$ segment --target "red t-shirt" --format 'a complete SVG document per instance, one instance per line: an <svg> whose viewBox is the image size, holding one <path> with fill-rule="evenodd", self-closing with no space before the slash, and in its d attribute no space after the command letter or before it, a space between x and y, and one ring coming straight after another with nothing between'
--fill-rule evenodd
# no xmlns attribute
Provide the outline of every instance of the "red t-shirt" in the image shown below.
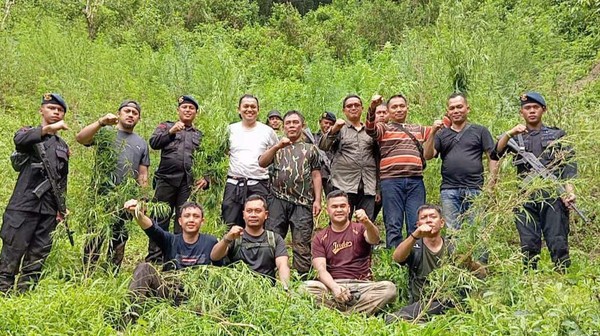
<svg viewBox="0 0 600 336"><path fill-rule="evenodd" d="M332 230L331 226L317 233L313 239L312 244L312 258L325 257L327 265L327 270L334 279L346 279L371 280L372 276L370 268L371 262L371 245L365 240L365 227L359 223L352 222L343 232L336 232Z"/></svg>

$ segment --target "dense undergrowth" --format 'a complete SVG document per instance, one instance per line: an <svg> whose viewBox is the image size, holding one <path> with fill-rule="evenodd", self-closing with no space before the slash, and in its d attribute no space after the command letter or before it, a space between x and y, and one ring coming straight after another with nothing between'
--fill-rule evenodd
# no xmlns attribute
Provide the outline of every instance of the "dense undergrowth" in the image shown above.
<svg viewBox="0 0 600 336"><path fill-rule="evenodd" d="M341 100L347 93L358 93L367 101L374 92L389 96L402 91L410 100L409 120L429 124L443 114L446 95L457 89L468 92L472 121L488 126L495 136L518 123L518 95L529 88L542 92L548 101L547 123L565 129L578 154L579 178L575 181L579 204L593 220L598 213L600 162L596 155L600 143L597 121L600 117L600 85L598 69L592 70L600 58L600 3L596 0L547 1L543 0L334 1L302 16L292 6L274 4L270 16L261 15L257 4L250 1L134 1L29 1L6 2L0 27L0 109L2 114L0 150L2 161L0 204L6 205L17 176L9 167L8 157L13 148L12 135L20 126L37 124L39 98L46 91L61 92L69 104L66 120L72 131L62 132L72 150L68 197L72 228L76 230L76 247L70 247L61 226L42 281L34 292L0 299L0 333L12 335L113 334L115 321L125 305L125 295L132 268L144 257L146 238L132 222L124 267L117 277L102 271L84 270L80 259L88 225L106 226L108 217L102 205L90 206L90 181L93 174L94 150L75 144L75 132L107 112L114 112L120 101L129 97L142 103L142 120L135 130L147 139L159 121L176 119L176 97L183 93L193 94L202 105L197 124L205 134L202 157L208 160L195 169L199 172L208 170L215 180L210 191L192 196L207 206L208 219L203 231L220 236L225 229L217 221L227 160L221 151L225 125L236 120L237 98L248 91L259 96L262 111L297 109L304 112L312 129L316 129L318 115L327 109L341 115ZM461 288L471 288L471 296L448 313L425 324L400 323L386 327L381 317L346 316L334 311L314 307L309 299L299 294L287 295L242 267L198 269L184 274L192 299L178 308L158 302L147 307L139 323L126 329L129 334L270 334L274 335L505 334L592 335L600 333L600 226L572 219L570 243L573 264L566 276L555 273L545 251L539 271L523 273L511 208L523 202L509 158L502 163L501 183L478 199L476 226L465 228L457 250L466 253L489 249L491 276L483 283L450 264L435 275L432 294L453 298ZM389 279L397 283L401 296L391 311L406 302L406 271L392 263L389 251L376 250L373 269L377 279ZM425 178L429 202L438 202L439 161L428 165ZM92 19L86 20L85 3L92 5ZM158 164L158 152L153 152L151 173ZM320 216L319 226L326 225L325 215Z"/></svg>

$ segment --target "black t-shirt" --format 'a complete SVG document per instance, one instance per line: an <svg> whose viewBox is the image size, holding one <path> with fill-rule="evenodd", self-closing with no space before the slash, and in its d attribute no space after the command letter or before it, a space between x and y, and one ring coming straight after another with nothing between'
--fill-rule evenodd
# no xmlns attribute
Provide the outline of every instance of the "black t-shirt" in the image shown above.
<svg viewBox="0 0 600 336"><path fill-rule="evenodd" d="M494 141L489 131L485 126L471 124L467 129L463 128L461 132L465 132L457 143L455 139L459 133L449 128L444 128L437 133L435 137L435 149L441 157L442 161L442 166L441 170L442 180L441 189L460 188L464 187L473 188L481 188L484 184L482 157L484 152L491 153L495 145Z"/></svg>
<svg viewBox="0 0 600 336"><path fill-rule="evenodd" d="M163 259L167 262L171 261L175 263L175 268L179 269L191 266L202 265L210 265L211 263L215 265L221 265L221 261L215 262L210 259L210 254L214 245L218 242L216 238L210 235L204 234L200 234L198 239L194 244L189 244L184 241L182 234L173 234L165 231L154 222L152 226L144 231L148 237L154 241L161 249L163 253Z"/></svg>
<svg viewBox="0 0 600 336"><path fill-rule="evenodd" d="M276 267L275 258L282 256L288 256L284 240L279 234L274 233L275 242L275 246L274 250L269 244L266 229L260 236L256 237L250 235L244 231L241 244L238 253L235 253L235 245L237 242L232 243L228 251L228 258L232 263L240 260L247 264L253 271L270 277L275 279Z"/></svg>

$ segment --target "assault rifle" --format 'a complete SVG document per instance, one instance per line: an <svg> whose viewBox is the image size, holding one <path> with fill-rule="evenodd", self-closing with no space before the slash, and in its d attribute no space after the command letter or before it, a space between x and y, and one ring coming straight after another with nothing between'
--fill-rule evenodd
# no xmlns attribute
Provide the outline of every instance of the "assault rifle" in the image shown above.
<svg viewBox="0 0 600 336"><path fill-rule="evenodd" d="M48 160L43 143L40 142L35 145L35 151L41 160L41 167L46 176L46 180L39 185L34 191L34 192L40 199L44 193L49 190L51 191L57 204L59 213L63 216L63 220L67 233L68 238L71 246L74 246L73 232L70 229L67 222L67 211L66 204L58 184L59 176L57 172Z"/></svg>
<svg viewBox="0 0 600 336"><path fill-rule="evenodd" d="M514 150L522 159L515 161L515 164L527 163L531 168L534 173L527 176L524 180L527 183L537 176L553 181L558 181L558 178L540 162L538 158L532 153L528 152L513 139L509 138L507 146ZM570 208L575 211L578 216L586 223L590 223L590 219L573 203L571 203ZM564 194L566 191L562 184L558 183L558 190L559 194Z"/></svg>

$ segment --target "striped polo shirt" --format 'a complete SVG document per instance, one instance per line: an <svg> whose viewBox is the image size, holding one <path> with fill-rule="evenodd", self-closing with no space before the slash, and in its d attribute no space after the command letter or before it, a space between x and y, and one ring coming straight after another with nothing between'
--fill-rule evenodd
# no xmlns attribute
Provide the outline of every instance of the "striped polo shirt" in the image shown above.
<svg viewBox="0 0 600 336"><path fill-rule="evenodd" d="M401 128L401 126L414 135L417 140L422 143L426 141L431 132L431 127L427 127L413 124L401 124L392 122L388 123L377 123L366 121L366 132L373 137L379 144L381 156L380 167L380 179L384 179L402 177L416 177L423 176L423 167L419 150L415 143Z"/></svg>

